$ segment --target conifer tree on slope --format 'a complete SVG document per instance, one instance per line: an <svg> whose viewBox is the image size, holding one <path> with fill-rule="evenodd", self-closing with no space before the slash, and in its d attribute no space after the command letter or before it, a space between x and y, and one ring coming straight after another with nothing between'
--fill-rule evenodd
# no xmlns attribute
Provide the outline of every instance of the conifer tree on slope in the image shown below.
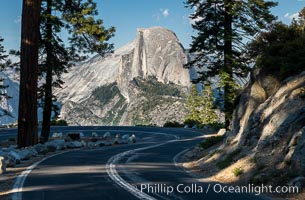
<svg viewBox="0 0 305 200"><path fill-rule="evenodd" d="M233 103L235 96L235 85L234 77L245 77L249 70L249 63L244 54L245 45L244 41L253 37L263 29L267 27L275 18L270 12L270 8L278 4L272 1L256 0L186 0L186 6L196 10L190 17L194 22L192 26L197 31L197 35L193 37L190 52L196 55L194 60L187 65L195 65L199 67L205 69L201 74L197 81L205 81L212 77L219 76L221 80L220 86L223 88L224 94L225 125L228 130L233 110Z"/></svg>
<svg viewBox="0 0 305 200"><path fill-rule="evenodd" d="M205 125L214 124L218 122L218 117L215 111L214 106L214 94L211 87L210 83L207 81L200 97L201 103L202 105L200 111L200 120L202 124L207 124Z"/></svg>
<svg viewBox="0 0 305 200"><path fill-rule="evenodd" d="M201 95L199 95L196 86L196 84L192 84L191 90L187 100L186 106L189 112L185 117L185 122L194 125L193 123L197 124L202 124L206 125L213 124L218 122L218 117L215 111L214 106L214 95L211 87L208 81L205 85L204 89L202 91Z"/></svg>
<svg viewBox="0 0 305 200"><path fill-rule="evenodd" d="M42 57L41 68L41 77L45 78L45 82L40 88L39 95L43 109L42 137L44 141L47 141L49 137L52 111L57 111L57 107L53 103L56 99L52 92L53 87L60 87L62 83L61 75L67 71L70 65L69 62L75 60L79 60L82 58L77 54L80 52L84 54L96 52L102 55L112 51L113 45L106 42L113 36L115 30L113 27L106 29L103 25L102 20L95 20L94 16L98 14L95 3L91 0L84 1L58 0L43 0L41 16L41 35L40 48ZM65 27L69 34L69 48L65 47L62 40L60 39L59 34Z"/></svg>
<svg viewBox="0 0 305 200"><path fill-rule="evenodd" d="M2 70L5 65L4 62L8 56L8 55L5 54L5 51L3 46L2 43L4 40L1 36L0 39L0 66Z"/></svg>
<svg viewBox="0 0 305 200"><path fill-rule="evenodd" d="M7 64L6 62L7 62L6 60L8 56L8 55L5 54L5 51L3 46L2 43L4 40L4 39L0 37L0 72L4 69ZM7 95L6 89L8 88L8 85L5 85L4 82L4 77L0 76L0 101L4 99L3 98L7 99L10 98L12 98ZM6 115L11 115L11 114L8 110L1 108L0 109L0 117Z"/></svg>
<svg viewBox="0 0 305 200"><path fill-rule="evenodd" d="M200 122L200 106L201 106L200 102L201 100L198 94L197 87L196 89L196 84L192 84L191 88L186 104L186 108L188 109L188 113L185 117L185 122L190 122L199 124Z"/></svg>

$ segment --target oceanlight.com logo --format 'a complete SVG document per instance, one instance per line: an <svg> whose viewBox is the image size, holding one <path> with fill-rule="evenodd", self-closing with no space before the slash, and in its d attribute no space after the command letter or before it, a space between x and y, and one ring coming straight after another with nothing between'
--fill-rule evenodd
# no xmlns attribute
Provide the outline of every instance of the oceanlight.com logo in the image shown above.
<svg viewBox="0 0 305 200"><path fill-rule="evenodd" d="M267 194L294 194L299 193L299 188L296 186L275 186L267 185L261 184L263 185L257 185L251 184L243 186L234 186L218 184L208 184L204 187L193 183L194 184L179 184L175 186L171 185L163 184L140 184L140 191L149 194L162 194L171 195L172 193L189 194L206 194L212 192L217 194L221 193L228 194L252 194L256 195Z"/></svg>

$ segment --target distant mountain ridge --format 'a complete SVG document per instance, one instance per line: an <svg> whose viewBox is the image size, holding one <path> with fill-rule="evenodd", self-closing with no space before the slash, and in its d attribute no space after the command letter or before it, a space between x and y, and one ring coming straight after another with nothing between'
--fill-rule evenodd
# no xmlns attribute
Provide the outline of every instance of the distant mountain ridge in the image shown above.
<svg viewBox="0 0 305 200"><path fill-rule="evenodd" d="M61 109L60 115L63 119L67 120L70 125L124 125L153 124L162 125L167 121L177 121L182 122L186 113L185 104L188 89L190 85L191 76L197 76L194 69L187 69L182 66L190 59L188 54L180 43L175 33L165 28L159 27L154 27L150 28L142 28L137 30L135 40L118 49L113 53L104 57L98 55L85 62L78 63L62 76L64 83L63 87L54 91ZM10 111L12 116L0 116L0 124L7 124L16 122L18 118L19 84L19 71L15 69L8 69L0 73L5 79L4 84L10 85L7 89L8 95L14 98L0 100L0 107ZM40 121L42 112L40 108L38 111L38 117Z"/></svg>
<svg viewBox="0 0 305 200"><path fill-rule="evenodd" d="M59 102L62 104L61 117L66 120L72 125L122 125L153 124L162 125L167 121L183 121L186 112L185 107L186 94L191 82L189 69L183 67L188 61L188 56L174 32L161 27L151 27L153 28L138 29L135 40L120 48L112 54L105 57L104 58L97 56L84 63L78 64L67 73L63 77L64 84L62 89L57 89L55 92Z"/></svg>

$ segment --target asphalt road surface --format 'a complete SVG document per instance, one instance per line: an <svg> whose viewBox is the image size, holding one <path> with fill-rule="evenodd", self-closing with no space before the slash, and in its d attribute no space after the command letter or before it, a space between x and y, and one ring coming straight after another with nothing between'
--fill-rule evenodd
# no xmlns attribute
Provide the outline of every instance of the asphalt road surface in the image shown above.
<svg viewBox="0 0 305 200"><path fill-rule="evenodd" d="M19 199L28 200L95 200L100 199L113 200L146 199L150 200L157 199L176 199L180 200L184 199L189 200L203 199L220 200L243 200L266 199L258 195L250 194L228 193L228 191L220 192L221 188L227 186L214 183L198 183L195 178L178 166L179 160L179 154L185 150L194 146L201 140L202 133L196 132L192 130L182 129L149 128L141 127L53 127L52 132L59 131L64 133L76 131L81 131L86 135L95 132L101 135L108 131L114 134L119 133L122 135L126 133L133 133L138 137L140 142L133 144L104 147L96 149L80 150L73 151L55 156L45 160L29 173L24 182L21 195L17 195ZM14 136L17 130L5 130L5 132L1 132L0 140Z"/></svg>

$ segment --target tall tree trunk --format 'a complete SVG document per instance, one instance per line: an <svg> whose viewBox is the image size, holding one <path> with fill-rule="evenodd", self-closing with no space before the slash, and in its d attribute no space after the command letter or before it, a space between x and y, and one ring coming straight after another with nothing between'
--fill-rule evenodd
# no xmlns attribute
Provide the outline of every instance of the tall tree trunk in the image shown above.
<svg viewBox="0 0 305 200"><path fill-rule="evenodd" d="M21 35L21 53L20 76L19 106L18 125L18 147L24 147L36 144L38 141L38 137L37 130L38 132L37 103L37 92L38 70L38 50L39 36L40 18L41 0L23 0L22 20Z"/></svg>
<svg viewBox="0 0 305 200"><path fill-rule="evenodd" d="M229 129L233 111L233 106L234 90L232 82L233 83L234 82L233 77L232 46L232 25L233 21L232 14L232 5L233 1L231 0L225 0L225 14L224 39L225 37L224 44L224 70L223 72L225 73L224 78L224 84L225 82L224 91L224 98L225 120L225 125L226 129Z"/></svg>
<svg viewBox="0 0 305 200"><path fill-rule="evenodd" d="M50 17L52 14L52 0L48 0L47 3L47 8L46 13L48 17L47 18L46 31L45 47L46 45L46 81L44 89L45 90L44 95L43 119L42 130L42 135L44 142L47 142L49 137L50 131L51 122L52 104L52 79L53 67L54 63L53 61L52 40L52 21Z"/></svg>

